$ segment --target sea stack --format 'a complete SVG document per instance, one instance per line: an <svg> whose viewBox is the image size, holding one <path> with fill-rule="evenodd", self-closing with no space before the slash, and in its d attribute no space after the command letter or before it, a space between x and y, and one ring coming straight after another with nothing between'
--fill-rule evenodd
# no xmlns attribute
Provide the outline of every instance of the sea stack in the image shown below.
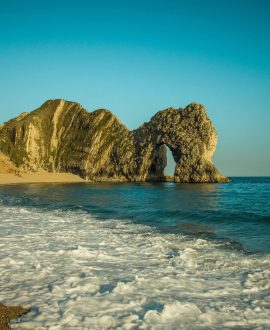
<svg viewBox="0 0 270 330"><path fill-rule="evenodd" d="M15 167L27 171L68 172L79 175L83 178L94 181L164 181L164 169L167 162L165 145L170 149L176 163L174 178L175 182L191 183L210 182L225 182L229 180L220 174L212 162L211 158L216 148L217 136L215 129L206 112L205 107L194 102L182 109L169 108L158 112L151 120L135 130L131 131L119 121L119 119L108 110L102 109L89 113L78 103L58 99L46 101L38 110L23 114L5 123L0 129L0 150L9 162L13 163Z"/></svg>

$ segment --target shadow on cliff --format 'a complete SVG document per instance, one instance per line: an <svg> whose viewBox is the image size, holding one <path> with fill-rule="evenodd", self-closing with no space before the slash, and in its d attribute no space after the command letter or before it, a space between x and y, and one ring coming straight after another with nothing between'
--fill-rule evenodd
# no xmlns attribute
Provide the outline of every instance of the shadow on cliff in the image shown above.
<svg viewBox="0 0 270 330"><path fill-rule="evenodd" d="M70 172L78 175L90 181L130 181L134 182L155 181L170 181L191 183L208 182L225 182L229 180L221 175L211 161L211 157L215 150L217 141L217 134L203 106L194 102L183 109L169 108L159 112L151 118L149 122L144 124L136 130L130 131L109 110L101 109L89 113L78 103L61 100L49 100L36 110L32 112L23 114L5 123L0 129L0 149L18 168L29 171ZM164 175L164 170L167 164L166 145L169 149L175 161L175 170L172 177Z"/></svg>

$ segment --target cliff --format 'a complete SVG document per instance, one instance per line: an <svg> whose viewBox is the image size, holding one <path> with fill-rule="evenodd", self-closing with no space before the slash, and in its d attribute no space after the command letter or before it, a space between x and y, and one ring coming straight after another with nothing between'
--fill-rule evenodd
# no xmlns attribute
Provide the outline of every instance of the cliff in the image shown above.
<svg viewBox="0 0 270 330"><path fill-rule="evenodd" d="M16 173L14 172L19 169L15 167L15 166L6 155L4 155L0 150L0 174L12 173Z"/></svg>
<svg viewBox="0 0 270 330"><path fill-rule="evenodd" d="M63 100L49 100L36 110L32 112L23 114L5 123L0 129L0 151L13 162L15 166L27 171L69 172L94 181L162 181L164 177L163 171L166 165L166 144L171 150L176 163L174 179L177 182L223 182L228 180L217 171L211 160L212 155L215 150L217 139L217 134L203 106L195 103L189 105L183 109L170 108L159 112L147 123L133 131L129 131L109 110L101 109L88 113L80 104Z"/></svg>

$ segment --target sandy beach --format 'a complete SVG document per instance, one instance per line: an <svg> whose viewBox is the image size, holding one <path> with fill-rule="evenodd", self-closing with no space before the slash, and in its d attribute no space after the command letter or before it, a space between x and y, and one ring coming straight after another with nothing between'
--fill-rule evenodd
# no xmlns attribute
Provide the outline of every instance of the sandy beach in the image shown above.
<svg viewBox="0 0 270 330"><path fill-rule="evenodd" d="M85 182L85 180L76 175L69 173L48 173L44 172L46 173L20 173L20 176L14 174L8 173L0 174L0 185L7 184L13 184L34 183L68 183Z"/></svg>

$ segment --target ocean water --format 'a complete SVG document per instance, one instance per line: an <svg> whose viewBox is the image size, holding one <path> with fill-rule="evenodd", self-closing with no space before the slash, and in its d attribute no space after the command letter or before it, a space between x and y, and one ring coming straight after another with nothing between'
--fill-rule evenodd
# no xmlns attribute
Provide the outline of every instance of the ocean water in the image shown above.
<svg viewBox="0 0 270 330"><path fill-rule="evenodd" d="M22 318L11 322L14 329L207 329L270 329L270 178L232 178L232 182L224 184L125 183L121 184L32 184L16 186L0 186L0 302L10 305L32 306L31 312Z"/></svg>

